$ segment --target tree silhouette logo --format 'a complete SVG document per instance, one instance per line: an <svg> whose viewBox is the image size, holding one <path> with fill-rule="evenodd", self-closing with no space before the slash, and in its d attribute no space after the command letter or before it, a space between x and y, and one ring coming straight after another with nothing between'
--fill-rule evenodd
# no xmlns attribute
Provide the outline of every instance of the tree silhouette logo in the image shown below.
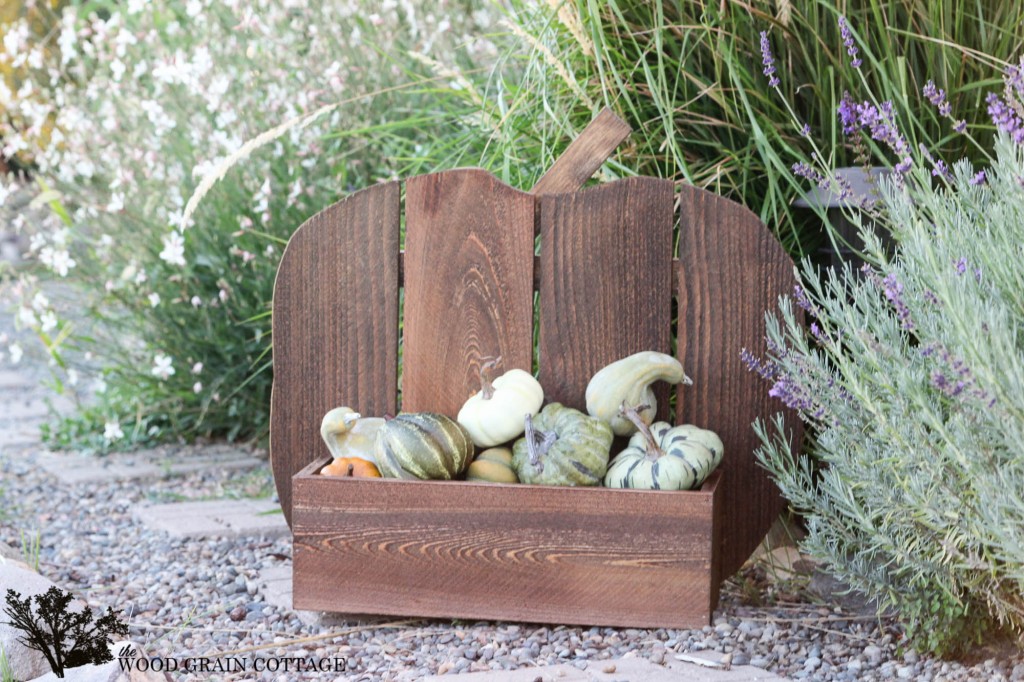
<svg viewBox="0 0 1024 682"><path fill-rule="evenodd" d="M11 620L4 622L24 632L19 641L27 647L41 652L46 657L52 670L60 678L64 678L64 670L88 664L101 664L113 660L110 648L112 635L127 636L128 626L117 619L112 609L108 607L105 615L94 621L91 608L87 606L81 610L68 611L74 596L71 592L52 586L45 593L22 599L21 594L11 589L7 590L4 612Z"/></svg>

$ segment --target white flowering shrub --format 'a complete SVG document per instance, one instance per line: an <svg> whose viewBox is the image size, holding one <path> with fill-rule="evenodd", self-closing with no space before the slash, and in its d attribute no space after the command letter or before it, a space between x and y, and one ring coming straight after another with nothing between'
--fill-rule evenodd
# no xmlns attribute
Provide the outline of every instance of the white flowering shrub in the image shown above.
<svg viewBox="0 0 1024 682"><path fill-rule="evenodd" d="M20 216L15 224L30 237L30 252L45 274L40 281L30 272L7 286L17 301L17 325L34 331L50 354L59 383L94 382L101 399L50 434L57 441L98 446L202 435L255 438L266 432L270 381L270 301L278 257L291 232L309 216L357 188L394 175L401 162L393 157L434 134L425 104L431 94L407 86L432 75L413 54L436 54L448 64L487 64L495 49L483 36L491 18L464 0L307 2L291 0L128 2L95 4L63 10L48 58L33 64L32 77L7 105L27 127L0 122L3 156L14 156L33 146L31 175L41 194L34 206L50 206L45 220ZM228 172L187 221L182 221L185 205L202 178L258 134L331 104L338 106L306 126L295 126ZM0 61L12 62L37 52L30 31L7 30ZM38 289L48 277L78 285L73 317ZM399 139L382 123L416 113L420 120ZM48 121L54 125L45 141L24 132Z"/></svg>
<svg viewBox="0 0 1024 682"><path fill-rule="evenodd" d="M863 131L899 154L890 179L880 187L881 202L872 206L872 197L855 197L880 228L891 232L898 247L889 254L871 229L862 229L870 262L860 273L848 269L822 277L807 266L795 295L769 318L766 360L747 355L747 363L769 381L771 394L801 413L813 436L808 456L793 452L781 423L756 425L764 443L758 455L789 501L807 519L808 535L803 547L839 577L900 616L916 646L940 652L963 651L996 629L1024 630L1024 267L1024 80L1024 66L1008 70L1005 94L988 97L988 111L1000 132L990 168L978 172L962 161L951 168L924 149L917 152L906 145L887 106L844 98L837 113L851 136ZM839 193L850 189L826 170L797 169ZM943 92L930 82L922 93L943 112ZM794 304L806 311L807 326L800 322Z"/></svg>

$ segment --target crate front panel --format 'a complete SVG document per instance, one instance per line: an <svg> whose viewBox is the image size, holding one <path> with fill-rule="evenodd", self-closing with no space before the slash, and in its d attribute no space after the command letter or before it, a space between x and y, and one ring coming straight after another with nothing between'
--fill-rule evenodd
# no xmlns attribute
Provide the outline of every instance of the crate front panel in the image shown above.
<svg viewBox="0 0 1024 682"><path fill-rule="evenodd" d="M680 493L465 483L382 480L341 480L306 474L294 478L294 591L296 608L349 612L640 627L690 627L707 625L717 597L717 577L712 556L718 529L714 522L718 474L700 491Z"/></svg>

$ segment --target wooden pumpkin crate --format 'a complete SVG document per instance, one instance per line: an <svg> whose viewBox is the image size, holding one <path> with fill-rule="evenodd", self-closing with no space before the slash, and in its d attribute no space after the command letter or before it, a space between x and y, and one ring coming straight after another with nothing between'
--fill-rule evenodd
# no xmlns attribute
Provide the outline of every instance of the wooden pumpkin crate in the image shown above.
<svg viewBox="0 0 1024 682"><path fill-rule="evenodd" d="M271 410L271 455L277 490L294 538L293 596L295 608L341 612L648 627L693 627L710 623L722 578L735 572L756 547L781 509L782 498L752 457L757 440L749 424L776 411L760 380L740 362L740 349L763 346L765 311L794 286L792 262L762 223L745 208L708 192L649 177L631 178L577 191L630 130L614 115L603 111L529 194L513 189L481 169L461 169L414 177L405 182L405 250L400 251L401 187L394 181L362 190L317 214L295 232L282 258L274 291L274 381ZM465 399L479 389L478 368L488 357L502 355L503 368L532 368L534 293L539 301L539 377L547 399L583 409L585 387L598 368L643 349L672 353L673 328L677 333L676 354L695 385L678 389L675 414L668 415L669 386L660 386L659 417L715 430L725 443L724 462L698 492L639 491L458 482L343 479L318 475L330 458L318 432L324 413L344 404L369 417L397 412L400 328L403 356L402 409L456 415ZM680 223L678 258L673 258L673 225ZM404 318L399 325L399 300L404 295Z"/></svg>

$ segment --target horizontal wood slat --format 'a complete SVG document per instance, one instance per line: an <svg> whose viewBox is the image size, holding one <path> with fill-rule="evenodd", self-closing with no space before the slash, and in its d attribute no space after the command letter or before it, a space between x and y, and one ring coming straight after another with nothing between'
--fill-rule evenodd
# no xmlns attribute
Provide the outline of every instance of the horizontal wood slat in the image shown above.
<svg viewBox="0 0 1024 682"><path fill-rule="evenodd" d="M317 476L296 476L295 541L295 602L296 608L386 614L652 627L695 627L707 624L713 595L712 555L717 475L700 491L685 493L462 483L330 479Z"/></svg>

